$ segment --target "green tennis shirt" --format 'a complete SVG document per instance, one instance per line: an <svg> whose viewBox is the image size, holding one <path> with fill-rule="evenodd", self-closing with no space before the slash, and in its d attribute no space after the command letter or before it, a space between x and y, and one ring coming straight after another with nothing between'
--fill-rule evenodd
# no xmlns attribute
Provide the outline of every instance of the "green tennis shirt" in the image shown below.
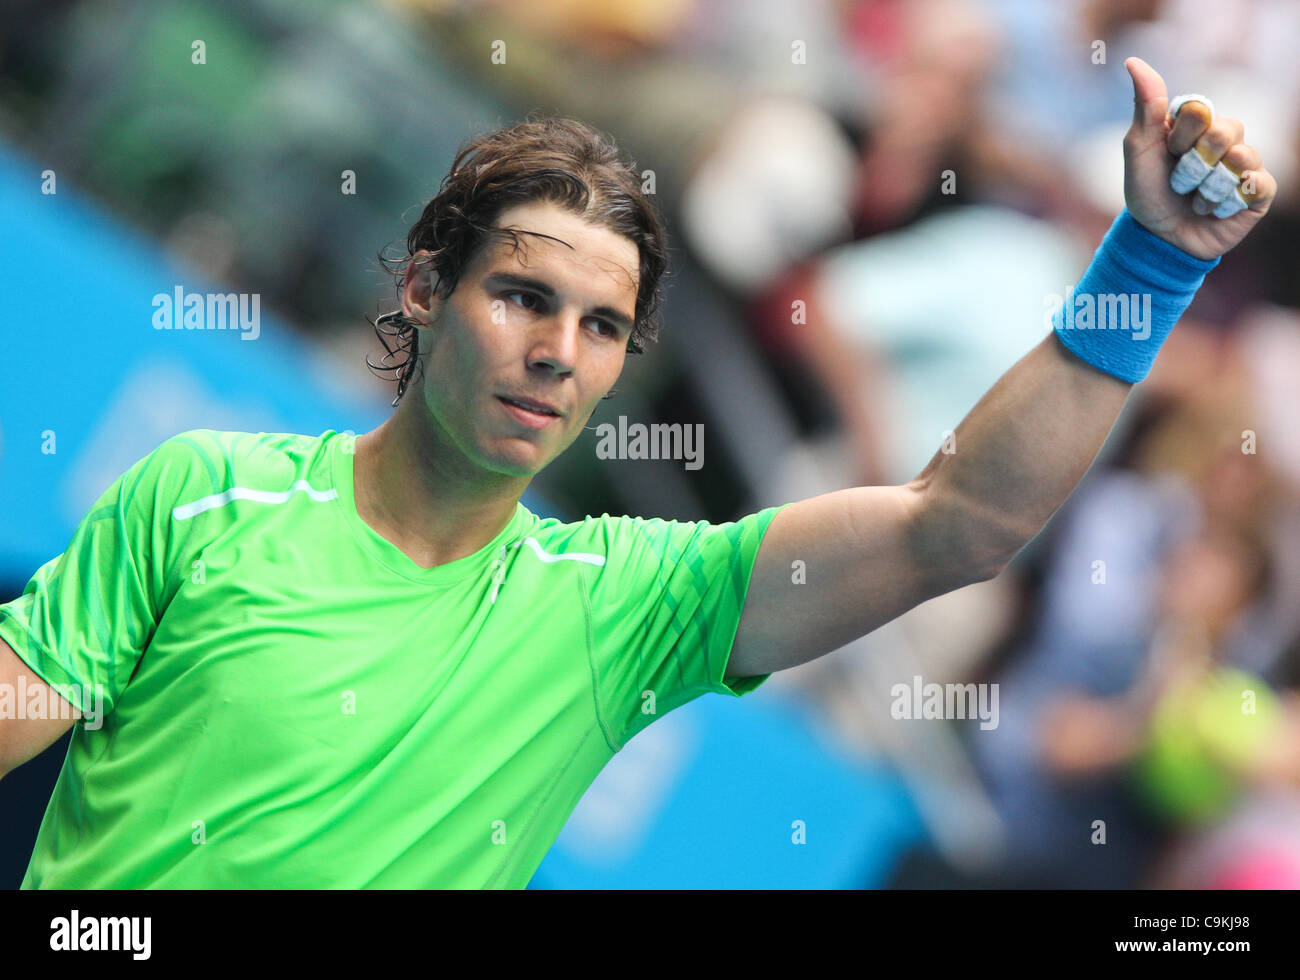
<svg viewBox="0 0 1300 980"><path fill-rule="evenodd" d="M22 888L523 888L588 786L617 751L651 721L707 692L743 696L770 676L723 679L757 551L778 506L720 525L605 515L572 523L540 518L520 504L505 529L475 554L424 570L360 519L354 503L352 436L329 430L319 436L191 430L168 440L118 478L84 518L65 553L39 568L20 597L0 608L0 638L81 711Z"/></svg>

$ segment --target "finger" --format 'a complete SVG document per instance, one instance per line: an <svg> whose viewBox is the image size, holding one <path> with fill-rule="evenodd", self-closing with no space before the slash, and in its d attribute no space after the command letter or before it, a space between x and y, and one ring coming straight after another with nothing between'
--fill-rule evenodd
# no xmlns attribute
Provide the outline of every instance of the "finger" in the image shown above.
<svg viewBox="0 0 1300 980"><path fill-rule="evenodd" d="M1141 130L1164 132L1164 121L1168 105L1167 87L1158 72L1139 57L1129 57L1124 64L1132 79L1134 90L1134 105L1133 128Z"/></svg>
<svg viewBox="0 0 1300 980"><path fill-rule="evenodd" d="M1244 126L1239 119L1228 117L1217 117L1208 127L1190 150L1181 155L1170 177L1170 186L1176 193L1185 194L1198 187L1206 180L1217 181L1216 193L1206 195L1210 200L1220 200L1234 185L1229 172L1218 165L1225 152L1244 137ZM1208 213L1208 210L1196 210L1198 214Z"/></svg>
<svg viewBox="0 0 1300 980"><path fill-rule="evenodd" d="M1204 167L1197 166L1202 175L1196 183L1198 191L1192 202L1192 211L1199 215L1210 214L1238 184L1238 178L1221 163L1222 158L1233 145L1239 143L1244 136L1244 124L1238 119L1230 117L1217 117L1193 146L1193 152L1184 156L1197 156L1204 163Z"/></svg>
<svg viewBox="0 0 1300 980"><path fill-rule="evenodd" d="M1251 210L1258 211L1266 211L1276 197L1278 190L1278 184L1273 175L1266 169L1250 170L1244 174L1240 192L1245 198Z"/></svg>
<svg viewBox="0 0 1300 980"><path fill-rule="evenodd" d="M1278 188L1275 178L1265 169L1243 171L1240 185L1213 209L1213 213L1216 218L1225 218L1247 208L1262 213L1268 210L1277 193ZM1194 200L1192 209L1196 210L1196 205Z"/></svg>
<svg viewBox="0 0 1300 980"><path fill-rule="evenodd" d="M1244 140L1244 125L1241 120L1231 117L1217 117L1205 130L1196 141L1194 148L1202 159L1212 167L1219 162L1229 149Z"/></svg>
<svg viewBox="0 0 1300 980"><path fill-rule="evenodd" d="M1173 120L1168 139L1168 150L1179 157L1192 147L1210 125L1213 119L1213 109L1207 104L1200 101L1190 101L1183 104L1177 113L1177 118Z"/></svg>
<svg viewBox="0 0 1300 980"><path fill-rule="evenodd" d="M1240 178L1245 170L1258 170L1263 167L1262 156L1258 148L1243 143L1239 143L1229 148L1220 161L1231 171Z"/></svg>
<svg viewBox="0 0 1300 980"><path fill-rule="evenodd" d="M1229 148L1210 173L1198 186L1196 194L1203 204L1208 206L1198 208L1195 199L1193 203L1193 210L1199 214L1208 213L1239 186L1244 171L1261 168L1262 164L1262 157L1256 148L1240 143Z"/></svg>

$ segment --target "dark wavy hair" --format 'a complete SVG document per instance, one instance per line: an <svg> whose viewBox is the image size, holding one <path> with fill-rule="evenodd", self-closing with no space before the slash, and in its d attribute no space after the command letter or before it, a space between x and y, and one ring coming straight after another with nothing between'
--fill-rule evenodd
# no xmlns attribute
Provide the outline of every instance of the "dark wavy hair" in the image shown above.
<svg viewBox="0 0 1300 980"><path fill-rule="evenodd" d="M634 323L626 352L642 354L647 343L658 339L663 284L668 271L667 239L662 219L643 189L633 161L624 159L612 137L578 120L545 116L476 136L461 146L447 176L406 237L406 255L393 263L380 251L379 262L393 277L400 297L406 270L423 249L437 276L435 293L448 298L481 245L497 236L512 239L519 248L519 233L494 227L503 210L536 200L553 203L631 240L639 248L640 264ZM404 395L419 362L417 326L400 308L375 319L367 317L387 352L379 365L366 360L372 372L394 371L399 389L392 403L395 407Z"/></svg>

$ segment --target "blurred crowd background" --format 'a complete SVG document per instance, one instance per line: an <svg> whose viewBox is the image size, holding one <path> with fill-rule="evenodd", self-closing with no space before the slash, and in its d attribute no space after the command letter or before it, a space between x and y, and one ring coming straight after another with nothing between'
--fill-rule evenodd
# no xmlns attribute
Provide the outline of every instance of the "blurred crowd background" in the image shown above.
<svg viewBox="0 0 1300 980"><path fill-rule="evenodd" d="M695 703L650 727L624 752L635 757L574 814L593 841L601 824L627 828L638 787L671 764L705 774L641 822L699 827L729 811L700 812L702 793L733 801L746 777L780 817L771 849L791 850L780 781L817 755L855 787L808 821L809 839L834 819L847 846L780 877L760 846L706 883L919 887L1300 887L1300 105L1300 6L1289 0L501 0L64 2L10 0L0 52L0 137L29 207L47 167L96 218L208 284L258 295L287 354L271 377L284 402L219 414L153 397L170 375L147 375L124 425L119 372L67 379L104 310L82 271L115 259L112 244L31 256L30 222L5 225L8 253L54 278L6 282L5 344L35 335L39 361L7 364L2 468L5 501L45 496L22 472L15 420L93 392L119 432L144 431L150 443L79 474L99 489L165 436L189 427L276 429L294 424L307 364L325 402L318 431L381 420L396 389L365 367L384 353L363 317L397 305L375 253L398 248L465 138L537 111L577 117L609 132L652 179L674 246L663 335L592 418L705 424L705 465L599 460L591 432L534 482L530 506L569 519L605 512L722 522L765 506L865 483L905 483L997 377L1046 335L1049 316L1123 205L1121 139L1133 107L1125 56L1143 56L1177 93L1207 92L1220 112L1240 117L1282 190L1267 220L1214 271L1125 411L1098 462L1047 528L1000 578L931 601L869 636L720 709ZM998 684L1000 724L892 719L890 688L920 675L926 682ZM603 854L562 838L536 885L611 882L600 874L653 846L666 884L690 880L685 852L650 833ZM67 741L5 781L6 875L20 875ZM6 600L53 551L15 529L2 541ZM749 743L694 742L731 761L723 774L670 749L703 730ZM806 744L754 734L764 715L808 735ZM46 522L65 543L77 519L74 507ZM72 417L62 423L69 447L96 442ZM206 42L206 66L191 64L193 40ZM356 173L356 194L340 194L343 170Z"/></svg>

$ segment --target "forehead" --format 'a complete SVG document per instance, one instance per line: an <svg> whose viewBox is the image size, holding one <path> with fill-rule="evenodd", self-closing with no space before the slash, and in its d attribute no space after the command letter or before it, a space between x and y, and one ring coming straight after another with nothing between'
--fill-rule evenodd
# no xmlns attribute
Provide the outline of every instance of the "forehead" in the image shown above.
<svg viewBox="0 0 1300 980"><path fill-rule="evenodd" d="M588 295L595 301L627 303L629 311L635 300L639 277L639 253L635 244L622 235L587 221L549 202L529 202L503 211L496 223L496 227L534 233L518 235L519 248L508 238L496 237L488 240L477 259L478 271L483 274L495 271L526 271L533 276L544 276L558 288Z"/></svg>

